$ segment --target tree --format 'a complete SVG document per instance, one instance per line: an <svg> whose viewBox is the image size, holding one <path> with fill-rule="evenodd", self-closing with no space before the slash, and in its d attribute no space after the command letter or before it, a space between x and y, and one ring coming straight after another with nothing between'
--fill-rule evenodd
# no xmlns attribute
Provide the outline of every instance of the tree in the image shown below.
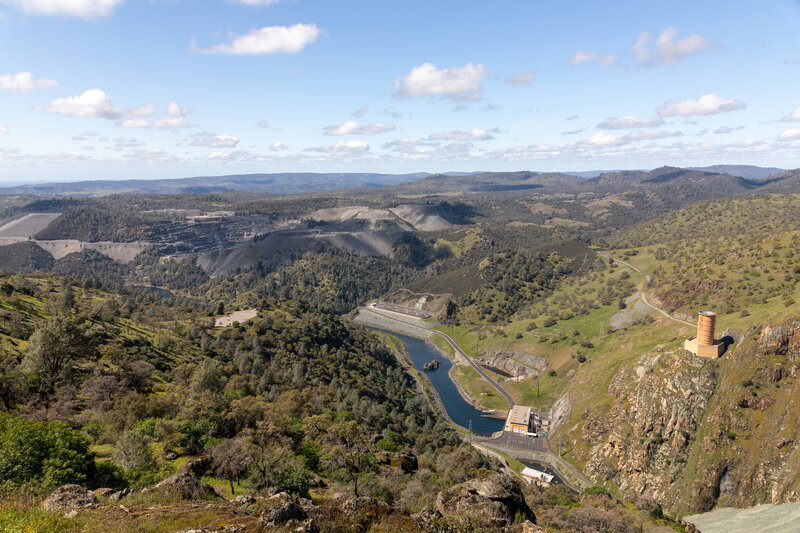
<svg viewBox="0 0 800 533"><path fill-rule="evenodd" d="M214 448L211 453L213 462L213 468L216 475L229 481L232 495L235 494L233 480L237 481L249 471L253 464L254 460L254 450L252 445L242 438L234 438L225 440Z"/></svg>
<svg viewBox="0 0 800 533"><path fill-rule="evenodd" d="M146 470L152 468L156 463L150 450L147 437L137 431L128 431L121 436L114 447L112 457L115 463L125 471L136 470Z"/></svg>
<svg viewBox="0 0 800 533"><path fill-rule="evenodd" d="M257 489L262 489L271 485L277 468L292 454L290 446L292 441L288 436L272 423L265 421L259 421L254 429L246 432L254 448L252 471L252 478Z"/></svg>
<svg viewBox="0 0 800 533"><path fill-rule="evenodd" d="M39 386L39 392L50 392L56 384L68 378L78 362L94 355L95 349L91 340L84 328L79 325L71 315L56 315L38 326L31 337L22 362L22 368L27 371L38 375L40 379Z"/></svg>
<svg viewBox="0 0 800 533"><path fill-rule="evenodd" d="M15 484L30 482L36 482L48 488L52 488L69 483L85 484L91 481L94 471L94 458L89 449L89 442L80 432L71 429L59 422L46 422L32 423L22 418L0 415L0 483L9 482Z"/></svg>
<svg viewBox="0 0 800 533"><path fill-rule="evenodd" d="M359 427L355 421L349 421L341 428L336 436L336 443L331 451L329 466L333 471L343 471L353 485L354 497L359 498L358 488L361 475L376 469L375 459L368 444L364 439Z"/></svg>

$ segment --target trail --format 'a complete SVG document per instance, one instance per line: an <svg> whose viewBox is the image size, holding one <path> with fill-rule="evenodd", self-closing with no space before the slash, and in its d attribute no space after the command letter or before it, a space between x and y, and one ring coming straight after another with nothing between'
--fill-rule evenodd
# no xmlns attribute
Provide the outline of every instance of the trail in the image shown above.
<svg viewBox="0 0 800 533"><path fill-rule="evenodd" d="M645 305L651 308L664 316L670 320L696 328L696 324L676 318L665 311L649 302L645 293L640 284L639 297ZM605 257L609 257L615 261L628 267L638 273L644 275L644 281L643 286L650 282L651 278L641 270L629 263L613 257L608 252Z"/></svg>

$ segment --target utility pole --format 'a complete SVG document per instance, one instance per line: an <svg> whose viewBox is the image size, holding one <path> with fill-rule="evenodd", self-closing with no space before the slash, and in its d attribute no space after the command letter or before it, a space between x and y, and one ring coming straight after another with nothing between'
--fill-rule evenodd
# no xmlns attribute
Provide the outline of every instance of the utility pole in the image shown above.
<svg viewBox="0 0 800 533"><path fill-rule="evenodd" d="M559 456L560 458L562 454L561 449L561 435L559 435Z"/></svg>
<svg viewBox="0 0 800 533"><path fill-rule="evenodd" d="M469 424L469 439L470 445L472 442L472 420L470 417Z"/></svg>

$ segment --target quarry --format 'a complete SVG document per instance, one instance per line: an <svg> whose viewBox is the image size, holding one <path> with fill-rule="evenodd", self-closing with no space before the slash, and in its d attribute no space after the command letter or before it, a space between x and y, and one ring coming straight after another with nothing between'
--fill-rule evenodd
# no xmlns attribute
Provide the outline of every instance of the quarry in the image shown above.
<svg viewBox="0 0 800 533"><path fill-rule="evenodd" d="M362 254L390 257L394 245L405 236L414 232L438 231L452 227L452 211L437 205L419 204L402 204L388 209L379 209L363 206L321 209L309 212L298 212L293 216L266 214L237 215L234 211L217 210L206 212L194 209L159 210L161 214L179 218L168 222L152 224L150 239L125 242L98 241L88 242L74 238L52 239L37 238L37 234L58 225L62 212L34 212L17 215L0 222L0 250L5 246L30 241L57 260L86 251L94 251L122 264L128 264L146 249L155 249L163 257L196 257L197 264L211 277L227 274L236 270L252 268L261 261L280 261L281 256L312 249L320 243Z"/></svg>

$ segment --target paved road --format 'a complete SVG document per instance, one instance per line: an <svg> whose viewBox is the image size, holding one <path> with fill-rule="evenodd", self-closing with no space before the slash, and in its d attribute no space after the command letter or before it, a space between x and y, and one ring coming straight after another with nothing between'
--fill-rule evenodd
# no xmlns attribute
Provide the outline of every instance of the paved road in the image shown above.
<svg viewBox="0 0 800 533"><path fill-rule="evenodd" d="M540 462L553 468L567 485L580 492L593 484L569 463L553 454L547 437L528 437L504 431L501 436L491 439L476 439L475 445L495 446L505 450L513 456L517 453L528 459ZM513 398L482 370L460 347L450 336L444 333L428 328L426 324L415 318L403 319L398 313L390 312L385 313L372 307L364 307L368 311L389 320L440 335L485 379L507 399L510 408L515 405Z"/></svg>
<svg viewBox="0 0 800 533"><path fill-rule="evenodd" d="M639 293L640 298L644 304L658 312L669 319L695 328L696 324L679 319L672 316L662 309L650 303L646 295L645 291L641 290ZM614 258L613 259L617 262L622 264L643 275L644 275L646 284L650 282L651 278L641 270L627 262Z"/></svg>
<svg viewBox="0 0 800 533"><path fill-rule="evenodd" d="M535 437L523 436L509 432L504 432L502 436L492 439L484 439L478 441L490 445L497 446L501 446L518 449L545 452L550 452L550 449L547 438L541 437Z"/></svg>
<svg viewBox="0 0 800 533"><path fill-rule="evenodd" d="M435 330L434 333L439 335L445 339L472 367L506 399L509 405L509 410L514 407L515 403L512 397L498 384L489 376L485 373L483 369L472 360L449 335Z"/></svg>

